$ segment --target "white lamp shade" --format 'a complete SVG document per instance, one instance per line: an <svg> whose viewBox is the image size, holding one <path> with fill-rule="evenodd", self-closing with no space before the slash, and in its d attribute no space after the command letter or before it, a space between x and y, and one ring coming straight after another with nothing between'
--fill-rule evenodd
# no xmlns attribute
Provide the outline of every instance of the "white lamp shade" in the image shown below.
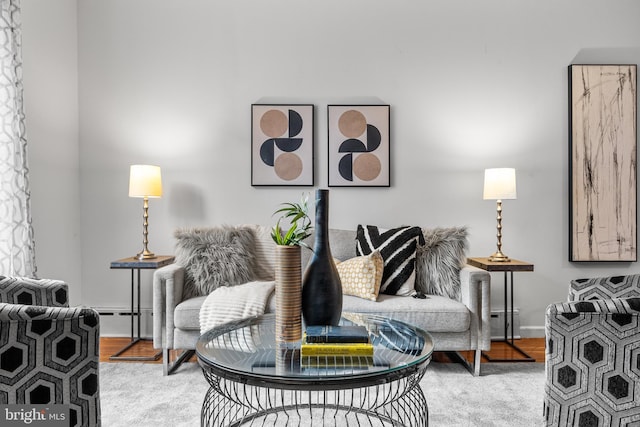
<svg viewBox="0 0 640 427"><path fill-rule="evenodd" d="M517 198L516 189L516 180L515 169L511 168L495 168L491 169L485 169L483 200L498 200L515 199Z"/></svg>
<svg viewBox="0 0 640 427"><path fill-rule="evenodd" d="M129 192L129 197L152 198L158 198L162 196L161 170L159 166L147 165L131 165L130 169Z"/></svg>

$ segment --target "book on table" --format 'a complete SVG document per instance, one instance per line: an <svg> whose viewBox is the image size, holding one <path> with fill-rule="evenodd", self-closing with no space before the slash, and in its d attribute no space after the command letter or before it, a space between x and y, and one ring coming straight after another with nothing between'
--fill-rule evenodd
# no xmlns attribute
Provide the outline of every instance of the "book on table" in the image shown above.
<svg viewBox="0 0 640 427"><path fill-rule="evenodd" d="M329 325L323 325L321 326L308 326L305 331L307 343L369 343L369 335L368 331L364 326L356 325L333 326Z"/></svg>
<svg viewBox="0 0 640 427"><path fill-rule="evenodd" d="M373 347L367 329L362 326L353 325L345 326L327 326L308 326L305 330L301 345L301 355L303 358L308 357L319 357L319 360L324 359L323 356L329 357L342 356L342 363L349 361L348 357L373 357Z"/></svg>
<svg viewBox="0 0 640 427"><path fill-rule="evenodd" d="M367 369L375 365L373 356L359 356L337 355L332 355L328 356L305 356L301 357L301 367L305 368L342 367L358 368Z"/></svg>
<svg viewBox="0 0 640 427"><path fill-rule="evenodd" d="M308 343L303 340L301 347L301 356L332 356L336 355L347 356L373 356L373 344L369 343Z"/></svg>
<svg viewBox="0 0 640 427"><path fill-rule="evenodd" d="M364 342L348 343L344 342L336 343L309 343L304 335L301 345L300 353L302 357L309 356L352 356L373 357L373 344L370 342Z"/></svg>

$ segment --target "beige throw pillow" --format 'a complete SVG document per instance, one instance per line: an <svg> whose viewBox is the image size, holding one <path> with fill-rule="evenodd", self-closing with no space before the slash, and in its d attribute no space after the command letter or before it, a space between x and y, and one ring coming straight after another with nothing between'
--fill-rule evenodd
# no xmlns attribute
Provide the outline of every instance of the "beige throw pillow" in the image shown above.
<svg viewBox="0 0 640 427"><path fill-rule="evenodd" d="M336 262L336 266L342 283L343 294L350 295L374 301L376 301L378 296L383 274L384 262L380 252L377 250L368 255L356 257L342 262Z"/></svg>

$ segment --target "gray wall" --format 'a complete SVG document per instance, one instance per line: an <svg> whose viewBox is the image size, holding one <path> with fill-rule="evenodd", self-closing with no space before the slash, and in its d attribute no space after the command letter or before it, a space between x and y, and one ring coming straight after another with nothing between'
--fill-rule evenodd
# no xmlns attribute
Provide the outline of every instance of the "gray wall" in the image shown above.
<svg viewBox="0 0 640 427"><path fill-rule="evenodd" d="M65 279L70 285L70 299L78 305L82 300L80 217L80 181L78 93L77 0L38 1L28 0L22 2L23 77L24 81L25 111L27 118L28 155L32 198L32 216L36 242L36 263L40 277Z"/></svg>
<svg viewBox="0 0 640 427"><path fill-rule="evenodd" d="M490 167L516 167L519 199L504 202L504 250L509 256L534 263L536 272L516 274L516 306L520 308L523 334L542 336L546 305L565 298L567 281L575 277L638 272L636 263L578 264L568 263L567 66L572 63L640 63L639 1L578 0L565 1L461 0L416 1L356 0L346 1L256 0L222 1L200 0L90 0L50 2L23 0L25 76L38 259L41 276L57 275L72 282L81 303L101 307L125 307L129 302L127 273L109 270L109 262L141 250L142 201L127 197L128 166L137 162L161 165L166 196L150 201L150 249L164 255L172 252L175 227L239 223L272 224L272 213L280 202L297 200L306 188L253 188L250 184L250 104L258 102L292 102L316 104L316 187L327 186L326 104L376 101L391 104L392 148L392 188L331 188L331 227L355 228L357 224L442 226L467 225L470 231L470 256L487 256L495 250L495 202L482 200L483 169ZM493 276L493 307L502 308L502 274ZM147 283L142 306L150 307L150 287Z"/></svg>

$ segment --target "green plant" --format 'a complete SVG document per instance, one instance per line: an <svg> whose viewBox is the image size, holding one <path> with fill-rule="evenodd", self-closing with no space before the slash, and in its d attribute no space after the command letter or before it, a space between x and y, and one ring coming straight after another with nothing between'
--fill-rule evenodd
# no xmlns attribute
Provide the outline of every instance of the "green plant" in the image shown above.
<svg viewBox="0 0 640 427"><path fill-rule="evenodd" d="M302 241L311 235L309 231L311 228L311 221L308 215L308 194L303 194L300 203L281 203L282 207L275 211L273 215L280 213L282 214L275 225L272 229L271 235L274 241L277 245L292 246L308 246ZM280 226L283 219L289 219L290 227L285 233Z"/></svg>

